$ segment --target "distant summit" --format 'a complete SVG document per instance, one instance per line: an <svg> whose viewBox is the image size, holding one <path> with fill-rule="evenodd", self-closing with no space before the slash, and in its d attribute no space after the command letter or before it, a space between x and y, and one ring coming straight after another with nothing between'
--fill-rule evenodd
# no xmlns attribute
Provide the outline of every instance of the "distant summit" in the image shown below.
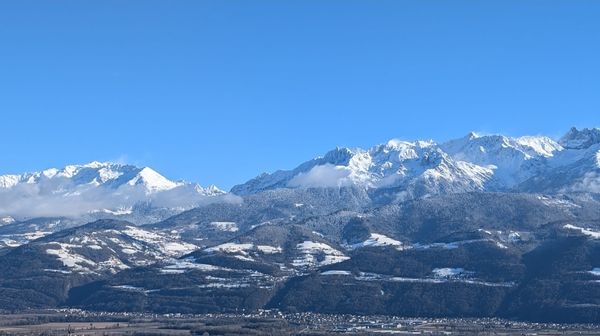
<svg viewBox="0 0 600 336"><path fill-rule="evenodd" d="M224 194L223 191L214 186L204 188L197 184L170 180L148 167L138 167L131 165L95 161L86 164L78 165L69 165L60 169L52 168L36 172L0 176L0 216L10 216L23 218L77 216L90 213L131 214L135 206L142 203L152 207L186 209L200 204L207 198Z"/></svg>
<svg viewBox="0 0 600 336"><path fill-rule="evenodd" d="M563 147L573 149L584 149L589 147L600 143L600 128L590 128L592 129L585 128L579 131L576 127L572 127L567 134L560 139L560 143Z"/></svg>

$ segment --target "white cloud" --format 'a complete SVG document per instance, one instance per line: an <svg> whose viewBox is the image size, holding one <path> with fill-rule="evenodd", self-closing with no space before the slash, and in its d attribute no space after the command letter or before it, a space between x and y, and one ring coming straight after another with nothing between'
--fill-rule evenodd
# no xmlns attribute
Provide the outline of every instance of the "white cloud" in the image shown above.
<svg viewBox="0 0 600 336"><path fill-rule="evenodd" d="M589 172L584 175L582 180L574 185L569 189L572 191L585 192L600 193L600 174L596 172Z"/></svg>
<svg viewBox="0 0 600 336"><path fill-rule="evenodd" d="M43 179L36 183L22 183L8 189L0 189L0 216L12 216L18 218L47 217L76 217L93 211L106 209L113 210L133 206L141 202L150 202L154 207L176 208L190 208L210 203L221 202L240 202L239 198L233 195L205 196L196 192L192 185L185 185L165 191L151 194L141 185L123 185L117 188L98 186L92 184L76 185L68 179L56 177L52 179Z"/></svg>
<svg viewBox="0 0 600 336"><path fill-rule="evenodd" d="M349 168L342 166L335 166L331 164L326 164L324 165L316 166L307 172L298 174L288 182L288 186L293 187L302 187L306 188L317 187L341 187L351 185L352 181L350 178L351 171Z"/></svg>

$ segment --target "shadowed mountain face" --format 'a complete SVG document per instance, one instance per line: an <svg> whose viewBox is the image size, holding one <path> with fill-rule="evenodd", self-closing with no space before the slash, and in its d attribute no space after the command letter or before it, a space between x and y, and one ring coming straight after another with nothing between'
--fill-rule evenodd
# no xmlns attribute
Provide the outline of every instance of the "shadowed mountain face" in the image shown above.
<svg viewBox="0 0 600 336"><path fill-rule="evenodd" d="M499 193L452 194L392 204L377 208L353 207L324 214L315 209L312 215L303 216L295 209L312 206L306 194L304 206L291 205L283 196L275 192L280 202L258 202L250 197L242 205L222 207L210 205L187 212L155 225L138 227L126 222L102 221L58 232L7 251L0 259L0 291L5 299L0 304L4 308L65 306L97 310L122 311L195 312L238 311L242 309L276 308L288 311L310 311L334 313L393 314L412 316L498 316L532 320L575 321L596 321L596 300L600 300L600 292L595 289L596 279L600 274L595 253L600 237L600 202L593 195L579 194L558 196Z"/></svg>
<svg viewBox="0 0 600 336"><path fill-rule="evenodd" d="M47 195L41 186L51 186L56 175L71 173L81 185L108 193L142 188L148 200L131 208L143 221L135 223L121 220L128 215L97 211L77 216L36 217L25 220L8 215L2 218L0 229L0 309L72 307L93 310L198 313L278 308L283 311L454 317L502 317L536 321L579 322L600 322L600 197L595 188L599 161L598 129L572 130L558 142L542 137L467 136L447 143L394 141L366 150L340 148L291 170L262 175L231 190L241 197L214 191L203 193L186 183L159 181L149 188L147 174L132 168L131 176L99 173L100 168L77 174L70 169L4 180L3 193L17 192L21 185L39 185L39 195ZM192 188L191 200L204 200L185 211L183 206L166 216L170 208L156 206L163 196L176 203ZM103 183L93 183L103 176L108 176ZM72 197L67 192L56 197Z"/></svg>

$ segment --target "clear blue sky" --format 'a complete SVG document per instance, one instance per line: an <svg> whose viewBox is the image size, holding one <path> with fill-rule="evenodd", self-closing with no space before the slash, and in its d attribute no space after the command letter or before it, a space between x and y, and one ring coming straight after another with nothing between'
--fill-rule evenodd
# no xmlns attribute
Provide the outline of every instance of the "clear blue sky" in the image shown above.
<svg viewBox="0 0 600 336"><path fill-rule="evenodd" d="M0 173L20 172L95 160L119 160L153 167L169 178L211 183L227 188L265 171L288 168L338 145L367 147L394 138L432 138L441 141L476 131L559 136L571 126L600 126L600 1L422 1L323 0L307 1L178 1L0 1Z"/></svg>

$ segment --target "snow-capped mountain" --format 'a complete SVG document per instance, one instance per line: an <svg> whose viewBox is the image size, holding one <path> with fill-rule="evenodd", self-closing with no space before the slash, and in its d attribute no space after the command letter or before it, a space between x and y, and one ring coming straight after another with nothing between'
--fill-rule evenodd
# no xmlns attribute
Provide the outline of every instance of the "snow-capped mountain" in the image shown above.
<svg viewBox="0 0 600 336"><path fill-rule="evenodd" d="M564 149L556 153L551 160L547 160L546 165L549 167L541 173L526 181L520 186L520 190L531 192L537 192L541 191L551 193L578 192L587 192L600 193L600 128L579 130L573 127L566 135L561 138L559 142Z"/></svg>
<svg viewBox="0 0 600 336"><path fill-rule="evenodd" d="M171 181L147 166L142 168L130 165L106 162L99 162L95 161L90 163L81 165L70 165L60 169L52 168L39 172L28 173L17 175L4 175L0 176L0 188L7 189L13 188L21 184L39 184L45 181L54 181L56 186L55 189L67 187L70 185L88 185L109 187L115 189L126 185L131 186L142 186L147 193L153 193L173 189L184 185L187 183ZM199 193L210 195L220 192L213 186L207 189L201 188L198 189Z"/></svg>
<svg viewBox="0 0 600 336"><path fill-rule="evenodd" d="M233 188L232 192L238 194L249 194L280 187L300 188L361 186L369 189L388 188L401 188L410 193L416 192L420 194L464 191L471 190L482 190L493 173L491 169L464 161L455 160L446 153L434 141L418 141L412 142L393 140L367 150L360 149L340 148L328 152L325 156L308 161L292 171L279 171L272 174L264 174L246 183Z"/></svg>
<svg viewBox="0 0 600 336"><path fill-rule="evenodd" d="M232 188L232 194L247 195L277 189L343 188L349 187L362 189L370 193L375 192L386 199L402 200L437 194L458 193L474 191L529 191L554 193L577 191L600 192L600 129L572 129L557 142L545 136L510 137L501 135L481 135L470 133L464 137L446 142L392 140L368 149L340 147L330 151L323 156L306 162L292 170L263 174L245 183ZM13 222L34 218L85 218L81 223L101 218L119 218L140 224L158 221L185 210L210 202L226 200L234 197L213 186L205 188L197 184L170 180L148 167L110 163L92 162L87 164L48 169L38 172L0 176L0 224L6 226Z"/></svg>
<svg viewBox="0 0 600 336"><path fill-rule="evenodd" d="M540 160L553 157L555 153L563 150L562 146L550 138L542 136L526 136L514 138L501 135L489 135L481 136L475 133L469 133L466 137L449 141L441 145L442 149L456 160L470 162L490 169L494 171L493 177L496 185L502 188L511 187L518 183L522 182L540 172L541 166Z"/></svg>
<svg viewBox="0 0 600 336"><path fill-rule="evenodd" d="M594 128L590 129L586 128L580 130L574 127L569 130L567 134L560 139L560 144L564 147L570 149L583 149L588 148L594 145L600 144L600 128Z"/></svg>
<svg viewBox="0 0 600 336"><path fill-rule="evenodd" d="M433 194L456 193L474 191L498 191L519 190L521 185L530 185L544 176L551 176L572 165L568 170L573 172L559 179L564 187L586 183L593 188L582 187L582 191L595 191L594 184L584 180L595 176L600 156L597 146L600 142L600 129L588 129L578 130L574 128L558 142L544 136L509 137L501 135L479 135L471 133L464 137L439 144L433 141L409 141L391 140L387 143L366 149L337 148L318 158L308 161L289 171L278 171L271 174L263 174L232 189L234 194L245 195L278 188L305 188L359 186L370 190L394 190L403 198L419 197ZM540 187L535 191L546 191Z"/></svg>
<svg viewBox="0 0 600 336"><path fill-rule="evenodd" d="M140 209L146 210L155 208L184 210L198 205L217 196L226 194L214 186L204 188L197 184L178 181L171 181L150 168L106 162L92 162L84 165L70 165L60 169L53 168L38 172L0 176L0 216L17 219L40 217L73 217L94 214L106 214L115 216L130 215Z"/></svg>

